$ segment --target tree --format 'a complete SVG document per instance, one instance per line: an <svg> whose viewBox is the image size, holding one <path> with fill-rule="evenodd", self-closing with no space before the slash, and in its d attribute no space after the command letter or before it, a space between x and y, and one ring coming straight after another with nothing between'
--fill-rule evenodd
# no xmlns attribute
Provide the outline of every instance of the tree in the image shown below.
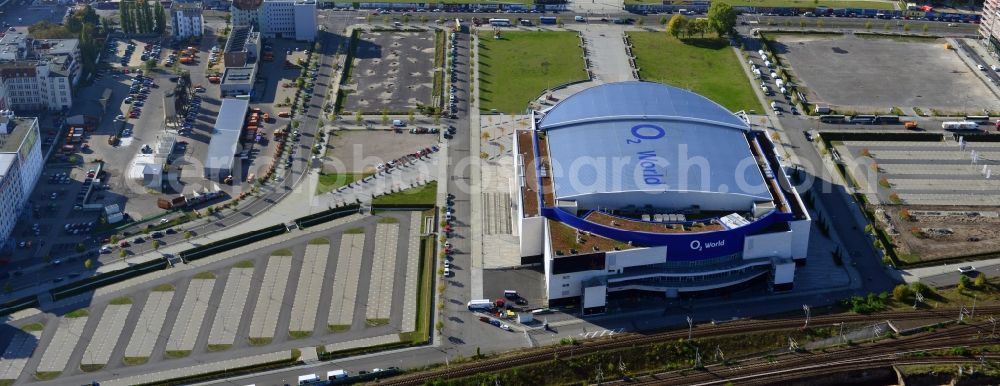
<svg viewBox="0 0 1000 386"><path fill-rule="evenodd" d="M976 278L974 282L974 286L978 289L982 289L985 287L986 283L986 278L985 274L980 273Z"/></svg>
<svg viewBox="0 0 1000 386"><path fill-rule="evenodd" d="M709 24L706 19L695 19L687 24L687 32L689 36L693 36L695 34L699 34L703 39L705 32L709 29Z"/></svg>
<svg viewBox="0 0 1000 386"><path fill-rule="evenodd" d="M185 240L190 239L192 236L192 232L190 231L184 231L183 236ZM210 207L209 209L211 209Z"/></svg>
<svg viewBox="0 0 1000 386"><path fill-rule="evenodd" d="M893 293L893 299L897 301L902 301L912 296L912 291L910 287L905 284L899 284L894 288Z"/></svg>
<svg viewBox="0 0 1000 386"><path fill-rule="evenodd" d="M682 15L678 14L674 14L670 19L667 25L667 32L672 36L676 38L681 38L687 29L688 19Z"/></svg>
<svg viewBox="0 0 1000 386"><path fill-rule="evenodd" d="M164 8L161 2L157 1L154 11L155 15L155 26L154 31L159 34L163 34L166 30L166 26L167 16Z"/></svg>
<svg viewBox="0 0 1000 386"><path fill-rule="evenodd" d="M864 26L866 30L871 30L873 25L872 22L868 21L869 22L866 22Z"/></svg>
<svg viewBox="0 0 1000 386"><path fill-rule="evenodd" d="M361 125L363 122L363 116L361 111L359 110L355 112L355 118L356 124Z"/></svg>
<svg viewBox="0 0 1000 386"><path fill-rule="evenodd" d="M904 24L903 28L905 32L909 32L911 28L910 24L906 23L908 24Z"/></svg>
<svg viewBox="0 0 1000 386"><path fill-rule="evenodd" d="M972 285L972 280L966 275L961 275L959 279L958 285L958 289L961 290L965 290L971 287Z"/></svg>
<svg viewBox="0 0 1000 386"><path fill-rule="evenodd" d="M922 30L924 34L925 32L925 35L928 31L928 26L926 23L922 25Z"/></svg>
<svg viewBox="0 0 1000 386"><path fill-rule="evenodd" d="M728 35L735 31L737 16L735 9L729 4L722 2L715 2L713 1L707 13L708 26L720 36Z"/></svg>
<svg viewBox="0 0 1000 386"><path fill-rule="evenodd" d="M150 60L145 61L143 65L143 69L147 72L149 72L153 70L156 66L158 62L154 59L148 59Z"/></svg>
<svg viewBox="0 0 1000 386"><path fill-rule="evenodd" d="M158 240L153 240L151 244L154 249L155 250L159 250L157 249L161 246L161 242Z"/></svg>
<svg viewBox="0 0 1000 386"><path fill-rule="evenodd" d="M414 124L415 120L415 115L413 111L411 111L413 110L409 111L407 117L409 125L410 124Z"/></svg>
<svg viewBox="0 0 1000 386"><path fill-rule="evenodd" d="M121 249L119 253L119 256L124 259L127 255L127 251L123 249Z"/></svg>
<svg viewBox="0 0 1000 386"><path fill-rule="evenodd" d="M93 263L94 262L90 259L86 259L84 262L84 267L87 271L88 270L92 269Z"/></svg>
<svg viewBox="0 0 1000 386"><path fill-rule="evenodd" d="M381 120L383 125L387 125L389 122L389 117L386 110L384 110L382 111Z"/></svg>
<svg viewBox="0 0 1000 386"><path fill-rule="evenodd" d="M666 16L661 16L659 20L659 23L662 25L666 25L668 22L668 18L667 20Z"/></svg>
<svg viewBox="0 0 1000 386"><path fill-rule="evenodd" d="M107 34L111 32L112 30L112 21L110 18L106 17L102 17L101 16L100 21L102 32L102 34Z"/></svg>
<svg viewBox="0 0 1000 386"><path fill-rule="evenodd" d="M638 26L642 26L644 23L644 19L640 18L636 20L636 25ZM560 25L561 27L561 24Z"/></svg>

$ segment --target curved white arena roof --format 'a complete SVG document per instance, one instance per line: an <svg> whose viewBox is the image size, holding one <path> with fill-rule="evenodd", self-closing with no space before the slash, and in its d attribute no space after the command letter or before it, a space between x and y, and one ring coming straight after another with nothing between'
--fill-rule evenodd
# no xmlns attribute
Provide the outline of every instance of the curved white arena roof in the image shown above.
<svg viewBox="0 0 1000 386"><path fill-rule="evenodd" d="M637 193L696 192L702 194L738 195L754 201L772 199L760 170L751 152L747 137L749 128L743 120L719 105L699 95L679 88L651 82L622 82L596 86L580 92L562 101L548 111L538 124L538 128L546 132L550 165L545 165L553 181L556 199L577 199L584 196L631 192Z"/></svg>

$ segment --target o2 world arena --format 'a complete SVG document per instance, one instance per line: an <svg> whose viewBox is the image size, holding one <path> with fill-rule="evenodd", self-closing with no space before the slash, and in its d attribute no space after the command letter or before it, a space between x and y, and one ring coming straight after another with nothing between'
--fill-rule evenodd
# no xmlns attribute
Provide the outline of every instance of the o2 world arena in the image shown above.
<svg viewBox="0 0 1000 386"><path fill-rule="evenodd" d="M753 131L745 120L700 95L678 88L650 82L625 82L600 85L577 93L534 117L531 129L514 132L516 208L522 263L540 262L544 265L546 293L550 306L580 304L585 314L604 312L608 297L656 294L679 297L723 291L756 283L778 291L791 289L797 264L805 264L811 220L795 188L791 185L765 131Z"/></svg>

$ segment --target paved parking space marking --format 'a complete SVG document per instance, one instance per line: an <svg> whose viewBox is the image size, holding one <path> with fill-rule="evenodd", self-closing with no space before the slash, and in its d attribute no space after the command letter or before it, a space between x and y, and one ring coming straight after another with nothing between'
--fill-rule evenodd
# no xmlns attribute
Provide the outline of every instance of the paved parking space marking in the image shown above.
<svg viewBox="0 0 1000 386"><path fill-rule="evenodd" d="M215 279L193 279L190 283L183 303L177 315L177 319L167 343L166 350L171 351L179 351L192 350L195 345L202 322L206 314L208 305L215 283Z"/></svg>
<svg viewBox="0 0 1000 386"><path fill-rule="evenodd" d="M250 291L251 283L255 268L231 268L225 287L223 295L212 326L208 340L208 344L212 345L221 344L233 344L240 324L243 319L246 302Z"/></svg>
<svg viewBox="0 0 1000 386"><path fill-rule="evenodd" d="M289 331L313 331L315 324L324 278L330 248L329 244L309 244L306 248L299 279L293 303Z"/></svg>
<svg viewBox="0 0 1000 386"><path fill-rule="evenodd" d="M328 321L329 325L348 325L352 325L358 289L362 255L365 239L364 234L343 234L334 280L332 301Z"/></svg>
<svg viewBox="0 0 1000 386"><path fill-rule="evenodd" d="M366 319L389 319L393 294L393 288L395 276L396 256L399 224L387 224L379 223L376 227L374 257L366 310Z"/></svg>
<svg viewBox="0 0 1000 386"><path fill-rule="evenodd" d="M173 299L174 291L153 291L149 295L134 328L134 331L124 353L124 357L147 357L151 356L157 340L161 333L167 313Z"/></svg>
<svg viewBox="0 0 1000 386"><path fill-rule="evenodd" d="M422 212L412 212L409 230L408 245L408 250L406 254L406 272L404 292L404 300L402 326L402 331L405 332L415 331L416 318L417 292L419 271L419 261L421 252L420 247L420 229L422 216Z"/></svg>
<svg viewBox="0 0 1000 386"><path fill-rule="evenodd" d="M126 304L117 305L113 304L107 306L93 334L81 360L81 365L106 365L119 339L132 305Z"/></svg>
<svg viewBox="0 0 1000 386"><path fill-rule="evenodd" d="M41 331L34 331L29 333L19 332L15 335L0 358L0 380L14 380L18 379L24 368L27 362L31 357L37 347L42 335Z"/></svg>
<svg viewBox="0 0 1000 386"><path fill-rule="evenodd" d="M87 323L88 317L80 317L78 318L60 318L58 328L52 340L47 347L37 368L37 372L60 372L64 371L71 355L80 338Z"/></svg>
<svg viewBox="0 0 1000 386"><path fill-rule="evenodd" d="M267 267L251 322L249 334L250 338L273 338L281 308L292 260L292 256L271 256L268 261Z"/></svg>

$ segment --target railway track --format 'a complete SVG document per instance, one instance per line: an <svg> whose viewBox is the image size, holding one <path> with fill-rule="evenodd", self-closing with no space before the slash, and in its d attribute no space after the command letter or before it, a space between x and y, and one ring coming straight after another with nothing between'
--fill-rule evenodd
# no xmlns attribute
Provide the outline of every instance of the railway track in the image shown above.
<svg viewBox="0 0 1000 386"><path fill-rule="evenodd" d="M607 382L607 384L652 385L715 385L730 382L736 382L740 384L767 384L829 374L830 372L886 366L914 359L905 356L916 351L946 350L956 347L966 347L985 343L976 337L977 333L988 326L976 324L960 326L932 334L922 334L889 340L883 340L875 344L867 344L829 352L797 352L774 361L763 357L746 360L734 365L718 364L709 365L702 369L688 369L658 374L640 378L638 382L626 383L621 381Z"/></svg>
<svg viewBox="0 0 1000 386"><path fill-rule="evenodd" d="M513 356L501 357L475 362L440 370L409 374L384 380L383 385L421 385L428 381L443 378L453 379L520 366L544 362L556 357L575 355L583 355L595 352L674 340L687 337L688 332L684 330L674 330L646 335L632 333L622 334L609 338L588 341L574 346L559 346L530 351ZM844 323L854 323L890 320L913 320L958 317L959 308L944 308L942 309L895 311L868 315L832 315L811 317L810 324L816 326ZM701 324L692 330L692 337L739 334L802 327L804 322L803 318L785 318L766 320L743 320L718 324ZM1000 306L983 306L976 309L978 313L991 314L1000 312Z"/></svg>

